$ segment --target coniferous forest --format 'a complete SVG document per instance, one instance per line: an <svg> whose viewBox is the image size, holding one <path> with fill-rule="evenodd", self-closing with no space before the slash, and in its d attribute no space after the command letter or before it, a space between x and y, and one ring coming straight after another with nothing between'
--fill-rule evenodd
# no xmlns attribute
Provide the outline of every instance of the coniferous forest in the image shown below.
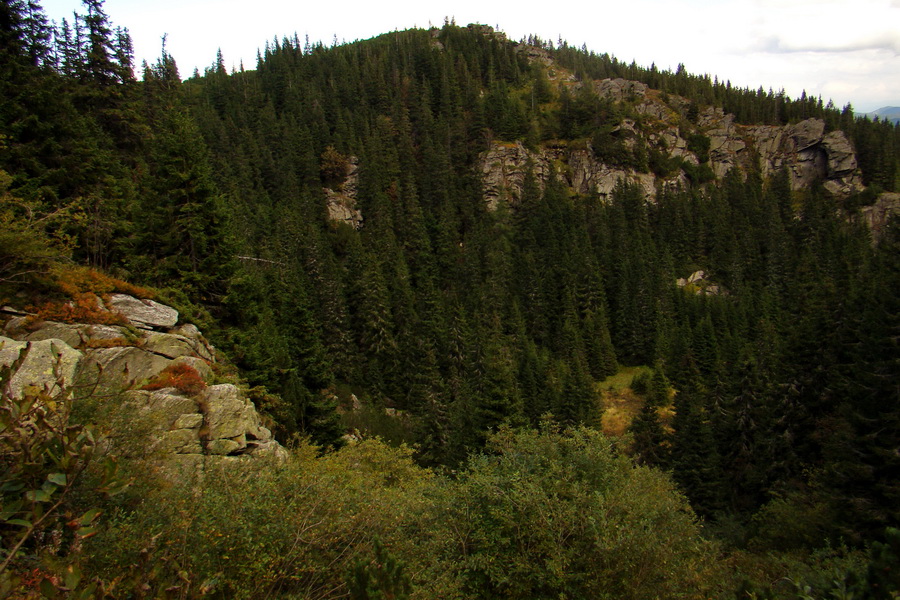
<svg viewBox="0 0 900 600"><path fill-rule="evenodd" d="M900 224L895 216L874 232L859 215L883 193L900 192L900 126L858 116L816 98L732 87L713 78L622 63L612 56L532 38L516 43L480 25L408 30L332 47L292 37L268 41L255 63L229 72L220 51L203 73L183 74L164 44L154 64L135 65L127 29L114 25L101 0L84 0L83 13L51 25L36 0L2 0L0 21L0 304L19 310L67 300L66 273L86 271L143 287L204 331L291 455L287 462L211 476L198 488L161 483L151 463L120 461L130 484L114 497L96 493L103 466L94 460L60 502L28 521L15 516L41 498L9 478L0 487L0 591L14 598L702 598L891 599L900 592ZM698 114L720 108L742 126L787 126L813 117L848 136L865 188L842 198L817 183L796 190L786 167L767 174L750 167L714 174ZM485 202L482 160L491 147L520 147L535 157L546 148L589 148L601 162L646 175L681 177L648 199L640 185L622 178L608 195L578 192L567 183L565 163L528 163L515 201ZM619 78L643 83L669 103L697 163L675 160L659 145L623 142L621 122L633 123L640 141L654 125L631 98L609 101L584 82ZM59 480L44 457L19 453L7 443L8 418L0 432L3 465L39 482ZM354 219L334 219L328 206L332 195L355 200ZM675 283L701 270L719 293ZM68 442L50 441L46 452L65 453Z"/></svg>

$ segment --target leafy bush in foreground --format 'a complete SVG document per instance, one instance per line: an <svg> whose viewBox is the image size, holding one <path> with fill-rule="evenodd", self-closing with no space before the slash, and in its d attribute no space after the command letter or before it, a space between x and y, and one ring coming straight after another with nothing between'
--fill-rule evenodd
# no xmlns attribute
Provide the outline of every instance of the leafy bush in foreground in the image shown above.
<svg viewBox="0 0 900 600"><path fill-rule="evenodd" d="M685 498L675 491L669 477L657 470L635 466L615 449L613 442L592 429L582 428L567 432L502 430L489 442L492 453L475 457L452 491L443 534L434 539L441 541L441 556L458 580L461 598L706 598L713 578L712 546L700 538L697 522Z"/></svg>
<svg viewBox="0 0 900 600"><path fill-rule="evenodd" d="M703 598L717 579L712 560L713 547L699 537L697 523L686 502L663 472L633 466L605 437L589 429L538 432L502 430L491 439L491 454L475 456L455 480L416 466L409 448L393 448L371 439L318 458L315 447L300 445L285 464L248 464L243 468L208 469L202 482L162 485L147 478L146 488L113 511L112 525L91 541L86 554L92 556L89 570L109 580L124 571L134 572L148 552L155 556L155 566L146 570L149 589L178 589L178 597L279 598L343 598L358 584L360 565L377 568L379 552L397 562L412 585L411 598ZM377 589L378 576L366 581L368 593L391 592Z"/></svg>

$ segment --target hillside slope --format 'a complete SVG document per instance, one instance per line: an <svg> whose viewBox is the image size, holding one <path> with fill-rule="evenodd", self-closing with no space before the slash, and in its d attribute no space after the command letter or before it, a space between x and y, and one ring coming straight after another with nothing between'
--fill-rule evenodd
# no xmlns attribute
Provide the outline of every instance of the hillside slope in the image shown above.
<svg viewBox="0 0 900 600"><path fill-rule="evenodd" d="M115 35L107 20L94 39L50 52L49 38L38 44L22 6L13 3L3 52L0 177L0 304L26 313L71 294L64 275L84 264L156 290L235 361L279 442L308 438L324 449L378 436L397 446L407 442L419 466L458 469L501 428L599 428L609 407L627 397L619 445L640 468L666 469L703 519L734 524L736 545L751 537L762 547L807 551L839 538L861 547L899 523L896 445L897 402L898 234L896 210L900 129L886 122L873 122L815 99L741 89L678 69L666 73L534 38L517 43L483 25L402 31L332 48L287 38L268 44L255 69L229 73L220 59L205 72L182 82L174 57L166 54L134 79L125 35ZM244 450L238 433L219 446L227 454ZM624 365L635 378L615 377Z"/></svg>

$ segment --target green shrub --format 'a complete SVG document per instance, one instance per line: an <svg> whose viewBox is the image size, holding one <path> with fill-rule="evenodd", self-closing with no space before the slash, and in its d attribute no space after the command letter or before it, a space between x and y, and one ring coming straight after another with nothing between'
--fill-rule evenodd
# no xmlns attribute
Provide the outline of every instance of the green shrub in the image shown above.
<svg viewBox="0 0 900 600"><path fill-rule="evenodd" d="M442 534L435 537L441 567L452 570L460 598L605 598L630 599L661 598L707 598L714 579L713 546L700 538L697 522L685 498L678 493L667 476L659 471L635 466L616 451L611 441L592 429L578 429L564 434L557 431L513 431L505 428L490 440L490 454L475 457L451 491Z"/></svg>
<svg viewBox="0 0 900 600"><path fill-rule="evenodd" d="M238 465L232 461L208 462L202 482L183 475L160 479L146 473L131 499L114 508L110 525L93 540L86 552L92 557L88 569L108 580L140 563L152 544L154 560L146 570L142 585L160 591L177 586L182 597L197 597L201 590L213 590L218 597L239 598L292 597L315 598L347 596L346 575L357 563L372 557L375 537L415 571L424 559L416 544L418 525L430 504L424 493L431 487L432 473L414 465L409 448L395 449L373 439L318 458L318 448L303 444L295 448L287 462L257 460Z"/></svg>
<svg viewBox="0 0 900 600"><path fill-rule="evenodd" d="M58 386L56 393L31 389L20 397L12 394L9 385L13 374L25 361L28 350L23 350L12 365L0 368L0 597L6 598L14 591L26 594L30 588L39 586L42 596L54 598L62 593L61 588L74 593L69 598L88 598L96 586L92 582L80 587L82 576L74 562L83 543L97 533L96 524L103 511L97 505L80 506L72 500L90 466L101 472L91 481L91 499L99 501L99 494L107 496L121 492L129 483L119 475L117 463L113 459L98 460L97 450L100 441L93 427L69 422L72 402L68 391ZM51 367L58 381L61 377L58 364Z"/></svg>

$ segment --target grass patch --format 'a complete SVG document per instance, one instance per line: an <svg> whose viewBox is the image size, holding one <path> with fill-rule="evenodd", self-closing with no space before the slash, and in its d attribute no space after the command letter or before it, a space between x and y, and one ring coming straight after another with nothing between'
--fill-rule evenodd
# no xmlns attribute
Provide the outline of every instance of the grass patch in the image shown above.
<svg viewBox="0 0 900 600"><path fill-rule="evenodd" d="M634 393L631 388L632 380L641 373L645 373L649 376L652 370L646 366L636 366L632 367L621 367L617 373L598 383L598 390L601 396L601 430L606 436L618 437L624 435L634 418L640 410L644 402L643 398Z"/></svg>
<svg viewBox="0 0 900 600"><path fill-rule="evenodd" d="M598 383L598 389L602 391L606 390L616 392L621 392L627 388L630 389L632 381L639 373L646 372L649 376L652 370L649 366L643 366L625 367L620 367L619 371L614 375L608 377L604 380Z"/></svg>
<svg viewBox="0 0 900 600"><path fill-rule="evenodd" d="M604 435L611 437L620 437L626 433L632 421L640 410L643 404L643 399L633 393L628 388L621 392L613 392L607 391L602 394L601 404L602 408L601 425L601 430Z"/></svg>

